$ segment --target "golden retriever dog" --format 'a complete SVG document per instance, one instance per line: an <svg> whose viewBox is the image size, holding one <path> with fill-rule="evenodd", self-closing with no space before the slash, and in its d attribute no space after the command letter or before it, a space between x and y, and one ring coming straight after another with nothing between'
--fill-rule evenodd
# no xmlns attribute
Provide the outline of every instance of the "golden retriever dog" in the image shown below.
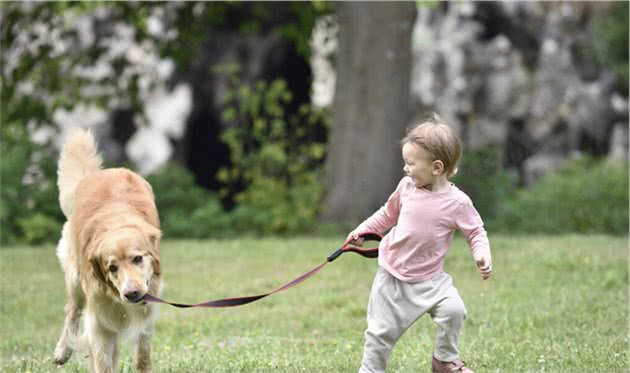
<svg viewBox="0 0 630 373"><path fill-rule="evenodd" d="M159 219L151 186L142 177L125 168L101 169L102 161L90 132L75 129L64 143L58 165L58 182L60 206L67 219L56 251L65 275L66 300L64 327L54 353L55 364L64 364L76 349L88 350L90 370L94 372L117 372L120 338L129 339L137 344L137 371L151 372L151 338L157 311L154 304L147 304L141 300L146 293L159 297L161 279L159 253L159 244L161 236ZM84 315L84 333L79 337L79 320Z"/></svg>

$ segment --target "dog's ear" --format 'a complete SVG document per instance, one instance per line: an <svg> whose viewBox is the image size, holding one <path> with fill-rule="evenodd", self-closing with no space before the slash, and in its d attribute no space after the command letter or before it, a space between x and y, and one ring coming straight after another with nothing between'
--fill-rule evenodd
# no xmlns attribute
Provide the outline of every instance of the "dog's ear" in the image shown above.
<svg viewBox="0 0 630 373"><path fill-rule="evenodd" d="M152 247L153 247L157 250L159 250L159 245L162 234L161 230L155 229L152 232L148 233L148 239Z"/></svg>
<svg viewBox="0 0 630 373"><path fill-rule="evenodd" d="M93 274L96 279L100 281L100 283L105 284L106 282L105 274L102 267L100 259L98 255L93 255L90 259L90 266L92 269Z"/></svg>
<svg viewBox="0 0 630 373"><path fill-rule="evenodd" d="M151 256L153 260L153 269L155 274L158 275L160 274L160 263L159 246L162 234L160 230L152 226L150 226L145 232L147 239L149 243L149 247L148 251Z"/></svg>

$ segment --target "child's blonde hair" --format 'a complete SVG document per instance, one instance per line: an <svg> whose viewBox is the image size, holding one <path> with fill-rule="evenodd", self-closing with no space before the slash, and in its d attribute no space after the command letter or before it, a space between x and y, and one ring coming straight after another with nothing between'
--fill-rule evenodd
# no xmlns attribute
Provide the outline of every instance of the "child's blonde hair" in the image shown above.
<svg viewBox="0 0 630 373"><path fill-rule="evenodd" d="M407 130L406 135L401 141L401 145L412 143L422 147L432 155L433 161L440 160L444 165L444 171L449 178L457 173L457 164L461 156L461 145L460 141L451 128L435 112L428 116L422 117L413 121L411 126Z"/></svg>

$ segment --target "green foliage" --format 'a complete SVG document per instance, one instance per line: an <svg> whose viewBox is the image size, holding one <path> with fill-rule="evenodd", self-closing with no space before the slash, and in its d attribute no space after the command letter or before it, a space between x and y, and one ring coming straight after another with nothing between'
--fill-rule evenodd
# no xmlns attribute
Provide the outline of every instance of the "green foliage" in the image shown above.
<svg viewBox="0 0 630 373"><path fill-rule="evenodd" d="M225 186L220 193L224 199L233 199L237 206L231 211L225 211L216 195L207 192L196 185L192 175L181 167L171 164L147 178L154 188L165 236L194 238L215 237L237 232L280 233L295 233L310 230L315 222L323 191L319 178L325 149L321 134L327 124L325 111L316 111L307 104L300 107L297 114L288 115L287 106L291 104L292 96L284 81L276 80L270 83L258 82L253 87L239 82L235 77L235 66L221 66L212 70L230 74L235 88L229 92L223 118L231 124L222 134L222 140L230 147L231 165L220 170L217 177ZM241 190L232 196L228 193Z"/></svg>
<svg viewBox="0 0 630 373"><path fill-rule="evenodd" d="M49 147L41 146L34 144L28 139L26 129L21 126L3 125L0 129L2 145L0 149L0 179L2 183L0 190L0 244L4 246L20 240L30 244L40 243L58 239L63 220L63 216L59 207L57 189L55 183L56 177L55 156Z"/></svg>
<svg viewBox="0 0 630 373"><path fill-rule="evenodd" d="M455 184L470 197L479 213L487 224L489 229L492 228L491 220L496 215L500 204L508 195L514 191L516 183L516 176L509 173L501 167L501 153L499 148L493 147L489 147L482 150L463 153L458 172L452 179L453 183Z"/></svg>
<svg viewBox="0 0 630 373"><path fill-rule="evenodd" d="M302 105L296 114L288 115L286 108L292 102L292 96L283 80L276 80L270 83L261 81L252 86L242 84L233 76L232 82L235 89L228 94L226 107L223 112L223 119L233 124L222 135L222 139L230 148L232 166L219 171L218 178L228 186L222 192L227 197L227 191L241 186L245 189L234 197L238 207L234 210L235 220L241 228L248 227L253 230L265 233L297 232L306 230L315 220L323 190L318 180L325 151L324 139L318 139L318 133L328 122L324 111L318 111L307 105Z"/></svg>
<svg viewBox="0 0 630 373"><path fill-rule="evenodd" d="M17 223L19 227L24 234L24 241L30 244L42 244L50 241L52 237L59 237L60 235L61 228L60 222L52 217L36 211L34 214L26 217L17 219Z"/></svg>
<svg viewBox="0 0 630 373"><path fill-rule="evenodd" d="M595 37L594 42L596 51L600 61L609 66L619 75L619 83L627 97L628 93L628 82L629 76L628 53L629 38L628 31L629 23L628 19L629 5L628 1L605 3L605 11L598 17L594 20L594 29Z"/></svg>
<svg viewBox="0 0 630 373"><path fill-rule="evenodd" d="M170 238L200 238L217 237L227 234L231 226L230 217L223 209L217 196L196 185L192 174L184 168L173 163L169 163L154 174L147 177L147 181L151 184L156 198L156 202L159 212L164 236Z"/></svg>
<svg viewBox="0 0 630 373"><path fill-rule="evenodd" d="M322 193L322 188L314 173L297 176L294 187L288 187L286 183L281 180L270 177L255 179L245 192L240 195L240 201L233 213L235 227L239 230L244 231L248 229L266 233L295 233L308 231L315 222Z"/></svg>
<svg viewBox="0 0 630 373"><path fill-rule="evenodd" d="M618 234L628 234L628 164L616 165L590 159L573 161L567 168L548 176L528 190L521 190L513 196L503 201L497 215L493 221L492 227L505 232L540 232L549 233L572 232L592 232Z"/></svg>
<svg viewBox="0 0 630 373"><path fill-rule="evenodd" d="M319 16L332 13L334 5L329 2L316 1L312 2L293 2L283 3L261 2L183 2L175 6L167 5L166 27L177 31L177 37L164 43L163 54L173 58L179 66L184 67L193 57L207 37L209 29L219 32L229 31L244 34L258 33L262 34L275 33L294 44L298 52L306 58L310 57L310 49L309 42L312 30L316 20Z"/></svg>

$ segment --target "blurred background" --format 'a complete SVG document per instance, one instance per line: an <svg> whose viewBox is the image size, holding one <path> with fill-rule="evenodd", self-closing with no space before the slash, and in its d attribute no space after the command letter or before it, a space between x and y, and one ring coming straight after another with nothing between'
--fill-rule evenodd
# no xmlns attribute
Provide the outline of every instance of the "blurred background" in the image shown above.
<svg viewBox="0 0 630 373"><path fill-rule="evenodd" d="M63 218L57 201L56 161L63 138L74 126L92 129L108 167L123 166L136 170L153 184L165 238L207 238L251 234L344 234L383 204L403 174L399 140L413 117L435 111L457 130L465 148L455 183L472 198L490 233L600 233L626 235L628 231L628 2L260 2L12 2L0 4L2 90L0 120L0 244L43 244L58 241Z"/></svg>

